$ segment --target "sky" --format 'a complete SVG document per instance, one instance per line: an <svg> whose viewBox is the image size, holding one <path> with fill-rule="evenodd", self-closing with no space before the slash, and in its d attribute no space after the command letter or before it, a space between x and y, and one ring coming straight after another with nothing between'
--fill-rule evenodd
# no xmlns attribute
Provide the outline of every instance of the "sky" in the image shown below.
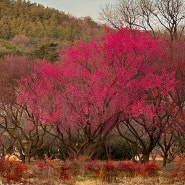
<svg viewBox="0 0 185 185"><path fill-rule="evenodd" d="M82 17L89 16L94 20L100 23L99 14L101 11L101 7L104 7L105 5L110 3L114 1L115 0L30 0L31 3L36 3L44 5L46 7L54 8L64 12L68 14L68 13L74 16L79 18Z"/></svg>

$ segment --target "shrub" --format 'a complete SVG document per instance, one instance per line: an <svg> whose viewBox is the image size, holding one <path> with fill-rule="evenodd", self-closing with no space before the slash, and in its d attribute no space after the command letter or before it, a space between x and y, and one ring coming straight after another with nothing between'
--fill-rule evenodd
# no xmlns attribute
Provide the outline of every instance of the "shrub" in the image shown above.
<svg viewBox="0 0 185 185"><path fill-rule="evenodd" d="M37 158L34 162L34 163L39 170L40 172L41 170L41 172L49 169L49 165L43 161L42 161L38 159Z"/></svg>
<svg viewBox="0 0 185 185"><path fill-rule="evenodd" d="M122 161L118 162L117 167L120 173L122 173L126 176L134 176L136 173L137 165L139 165L135 162L128 160L124 160L126 161Z"/></svg>
<svg viewBox="0 0 185 185"><path fill-rule="evenodd" d="M88 162L87 163L87 169L93 177L99 177L101 173L102 167L102 162L98 160L93 160Z"/></svg>
<svg viewBox="0 0 185 185"><path fill-rule="evenodd" d="M71 179L71 175L69 171L70 169L70 167L64 164L62 166L61 164L60 171L60 175L59 179L64 181L68 180L67 181Z"/></svg>
<svg viewBox="0 0 185 185"><path fill-rule="evenodd" d="M161 167L162 166L158 163L151 161L143 164L138 165L136 169L136 172L139 174L143 176L154 176L158 175L158 172Z"/></svg>
<svg viewBox="0 0 185 185"><path fill-rule="evenodd" d="M178 181L184 183L185 181L185 153L178 155L175 157L174 165L174 168L171 170L169 174L171 179L174 181Z"/></svg>
<svg viewBox="0 0 185 185"><path fill-rule="evenodd" d="M23 182L23 177L25 172L26 174L27 166L27 165L20 161L13 161L2 159L0 161L0 174L2 178L2 182L6 184L7 183L14 182L12 183L17 182ZM26 184L25 180L24 183Z"/></svg>
<svg viewBox="0 0 185 185"><path fill-rule="evenodd" d="M111 182L115 182L116 181L117 173L118 175L116 165L113 161L107 161L103 163L103 167L102 171L103 181L105 181L109 183Z"/></svg>
<svg viewBox="0 0 185 185"><path fill-rule="evenodd" d="M117 144L112 144L110 147L111 153L110 151L111 159L112 160L124 160L129 159L129 161L132 157L132 152L130 147L126 142L122 142L118 144L116 143Z"/></svg>

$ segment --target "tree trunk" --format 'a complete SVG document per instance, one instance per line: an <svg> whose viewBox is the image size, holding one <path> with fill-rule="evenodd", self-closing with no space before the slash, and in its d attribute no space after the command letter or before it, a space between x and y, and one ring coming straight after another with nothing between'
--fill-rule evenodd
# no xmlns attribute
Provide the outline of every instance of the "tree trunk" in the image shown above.
<svg viewBox="0 0 185 185"><path fill-rule="evenodd" d="M30 163L31 156L26 154L25 157L25 163L28 164Z"/></svg>
<svg viewBox="0 0 185 185"><path fill-rule="evenodd" d="M106 160L110 160L111 159L109 150L107 145L105 143L103 146L106 159Z"/></svg>
<svg viewBox="0 0 185 185"><path fill-rule="evenodd" d="M143 158L142 162L144 163L149 162L149 159L150 153L143 153Z"/></svg>
<svg viewBox="0 0 185 185"><path fill-rule="evenodd" d="M167 163L168 155L166 154L164 154L163 159L163 167L165 167Z"/></svg>

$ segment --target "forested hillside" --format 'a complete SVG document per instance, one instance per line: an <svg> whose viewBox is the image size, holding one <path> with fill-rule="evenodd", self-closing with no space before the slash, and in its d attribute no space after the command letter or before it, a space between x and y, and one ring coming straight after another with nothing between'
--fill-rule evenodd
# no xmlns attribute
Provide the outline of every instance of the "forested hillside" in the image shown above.
<svg viewBox="0 0 185 185"><path fill-rule="evenodd" d="M76 39L87 40L91 37L95 35L100 35L103 30L103 27L95 22L89 17L86 17L79 19L60 11L51 8L45 7L42 5L23 0L1 0L0 3L0 53L1 56L5 54L14 53L18 54L25 55L32 53L31 55L35 57L35 51L37 54L41 47L48 48L56 46L56 48L60 48L68 43L73 43ZM42 46L46 43L50 45ZM54 45L52 44L54 41ZM62 7L59 8L62 9Z"/></svg>

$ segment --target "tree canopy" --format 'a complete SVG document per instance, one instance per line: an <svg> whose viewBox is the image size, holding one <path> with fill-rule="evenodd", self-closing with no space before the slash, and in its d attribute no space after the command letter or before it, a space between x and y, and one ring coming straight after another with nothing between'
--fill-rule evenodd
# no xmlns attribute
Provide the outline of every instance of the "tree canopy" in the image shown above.
<svg viewBox="0 0 185 185"><path fill-rule="evenodd" d="M143 125L144 132L150 135L154 132L160 132L161 124L152 121L155 114L162 114L165 103L169 101L169 93L173 93L175 81L172 74L168 74L163 66L159 71L155 64L162 63L164 56L164 43L158 39L152 39L148 33L142 32L136 30L132 31L126 28L121 28L116 33L109 31L103 38L85 43L79 40L75 46L70 46L66 49L60 52L61 62L53 64L45 62L35 68L33 75L31 77L22 79L20 83L22 87L19 98L25 102L34 115L38 117L41 123L50 124L59 132L61 138L68 136L68 140L78 133L77 141L70 146L72 150L77 153L90 152L102 142L113 128L120 123L124 123L125 120L132 118L140 120L140 116L145 117L147 121Z"/></svg>

